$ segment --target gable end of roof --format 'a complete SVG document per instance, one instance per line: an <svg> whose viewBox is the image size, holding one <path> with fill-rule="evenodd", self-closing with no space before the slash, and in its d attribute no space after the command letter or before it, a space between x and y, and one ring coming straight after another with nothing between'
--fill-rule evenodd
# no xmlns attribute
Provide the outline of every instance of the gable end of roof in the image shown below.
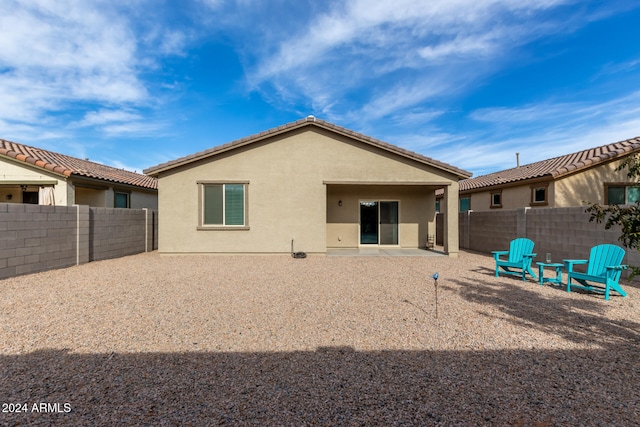
<svg viewBox="0 0 640 427"><path fill-rule="evenodd" d="M462 179L471 177L472 173L422 155L351 130L317 118L310 116L305 118L221 145L167 162L158 165L144 170L143 172L151 176L157 176L163 172L201 160L218 155L225 152L258 142L266 139L309 126L314 126L344 136L421 163L444 170Z"/></svg>

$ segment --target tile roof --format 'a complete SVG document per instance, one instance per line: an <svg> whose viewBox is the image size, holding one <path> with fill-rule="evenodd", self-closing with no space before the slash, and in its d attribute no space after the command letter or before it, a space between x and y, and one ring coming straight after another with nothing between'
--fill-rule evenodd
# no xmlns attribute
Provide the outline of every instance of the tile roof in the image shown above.
<svg viewBox="0 0 640 427"><path fill-rule="evenodd" d="M150 189L157 190L157 179L151 177L89 161L42 149L0 139L0 156L5 156L66 177L84 177Z"/></svg>
<svg viewBox="0 0 640 427"><path fill-rule="evenodd" d="M464 191L496 186L525 180L546 178L555 179L593 166L640 150L640 136L609 144L537 162L460 181L460 191Z"/></svg>
<svg viewBox="0 0 640 427"><path fill-rule="evenodd" d="M237 140L168 162L146 169L142 172L154 176L162 172L237 148L294 130L308 126L316 126L334 132L399 155L446 171L455 175L462 179L470 177L472 173L408 150L399 147L368 136L311 116Z"/></svg>

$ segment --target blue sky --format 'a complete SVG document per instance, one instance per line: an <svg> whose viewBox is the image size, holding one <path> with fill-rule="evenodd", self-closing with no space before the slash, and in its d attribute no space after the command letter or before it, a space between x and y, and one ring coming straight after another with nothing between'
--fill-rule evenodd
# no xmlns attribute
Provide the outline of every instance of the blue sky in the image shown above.
<svg viewBox="0 0 640 427"><path fill-rule="evenodd" d="M139 172L146 168L311 115L473 172L475 176L515 166L516 151L524 164L640 135L640 2L625 0L432 0L354 1L216 0L34 0L26 1L0 0L0 138L31 145Z"/></svg>

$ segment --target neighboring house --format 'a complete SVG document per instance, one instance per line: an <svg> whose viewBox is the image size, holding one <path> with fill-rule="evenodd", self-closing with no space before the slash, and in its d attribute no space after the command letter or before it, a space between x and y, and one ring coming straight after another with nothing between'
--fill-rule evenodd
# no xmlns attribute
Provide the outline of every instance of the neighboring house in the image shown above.
<svg viewBox="0 0 640 427"><path fill-rule="evenodd" d="M159 250L163 253L285 253L290 251L293 239L296 251L324 253L330 248L348 248L385 246L415 248L426 246L428 235L435 235L435 189L444 188L443 203L458 204L458 180L472 176L469 172L310 116L303 119L217 147L147 169L143 172L159 179ZM458 214L445 216L445 251L454 257L458 251Z"/></svg>
<svg viewBox="0 0 640 427"><path fill-rule="evenodd" d="M97 207L142 208L157 209L157 180L151 177L41 149L0 139L0 203L24 203L58 205L87 205Z"/></svg>
<svg viewBox="0 0 640 427"><path fill-rule="evenodd" d="M585 201L603 204L618 204L633 203L640 199L640 183L631 180L626 176L627 170L615 171L621 162L630 155L640 151L640 137L626 140L501 171L460 181L460 211L482 211L494 209L512 209L525 207L550 208L582 206Z"/></svg>

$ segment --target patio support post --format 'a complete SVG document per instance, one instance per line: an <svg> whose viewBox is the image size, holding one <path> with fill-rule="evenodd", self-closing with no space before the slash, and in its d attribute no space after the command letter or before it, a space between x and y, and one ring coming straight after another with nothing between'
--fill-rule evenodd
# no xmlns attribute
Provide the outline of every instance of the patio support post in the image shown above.
<svg viewBox="0 0 640 427"><path fill-rule="evenodd" d="M457 181L453 181L450 186L444 187L444 196L443 200L444 204L444 237L443 241L445 253L450 257L457 258L459 250L459 224L458 203L459 197L458 193L459 185Z"/></svg>

